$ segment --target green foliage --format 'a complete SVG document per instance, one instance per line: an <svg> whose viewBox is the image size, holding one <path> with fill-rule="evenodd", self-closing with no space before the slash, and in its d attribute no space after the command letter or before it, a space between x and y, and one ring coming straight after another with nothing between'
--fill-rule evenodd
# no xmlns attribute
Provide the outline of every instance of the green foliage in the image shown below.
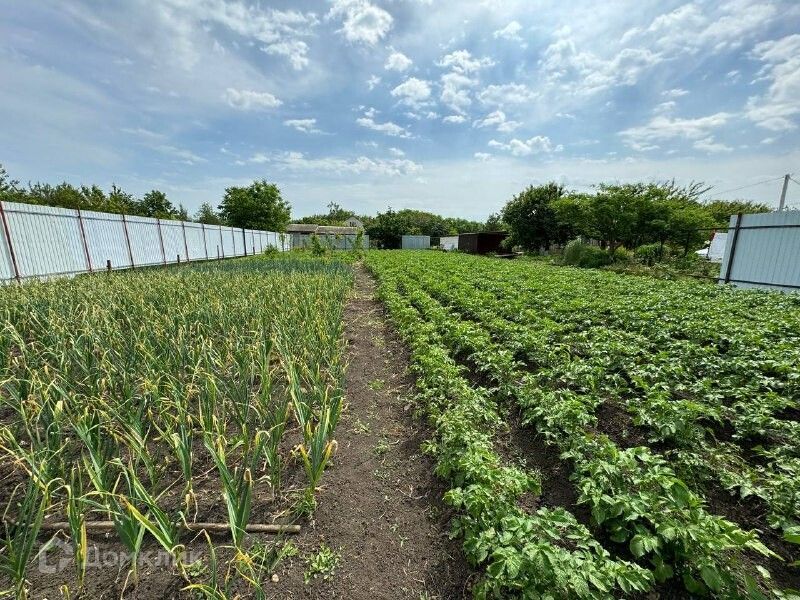
<svg viewBox="0 0 800 600"><path fill-rule="evenodd" d="M307 585L313 580L320 577L325 580L329 579L333 574L341 559L340 553L333 550L325 544L321 544L319 550L306 558L306 563L307 567L304 573L304 581Z"/></svg>
<svg viewBox="0 0 800 600"><path fill-rule="evenodd" d="M708 189L696 183L681 187L672 182L657 184L599 184L594 194L567 192L554 183L529 188L509 201L503 211L503 219L511 230L513 242L527 250L533 251L580 236L600 241L613 252L620 246L631 248L654 243L668 243L691 249L697 248L708 239L710 232L701 230L726 225L729 211L760 212L767 208L753 203L715 201L705 206L698 198Z"/></svg>
<svg viewBox="0 0 800 600"><path fill-rule="evenodd" d="M723 227L728 226L731 216L740 213L749 214L770 212L772 209L767 205L750 201L742 200L734 200L730 201L722 200L714 200L704 205L714 220L714 224Z"/></svg>
<svg viewBox="0 0 800 600"><path fill-rule="evenodd" d="M612 255L607 251L598 247L585 243L578 239L569 242L564 250L563 259L563 264L568 265L586 268L596 268L610 264L614 261Z"/></svg>
<svg viewBox="0 0 800 600"><path fill-rule="evenodd" d="M200 223L212 225L223 225L222 220L213 208L209 202L203 202L195 215L194 220Z"/></svg>
<svg viewBox="0 0 800 600"><path fill-rule="evenodd" d="M177 217L177 211L167 197L165 193L158 190L152 190L143 196L142 200L139 206L139 211L143 216L168 219Z"/></svg>
<svg viewBox="0 0 800 600"><path fill-rule="evenodd" d="M223 597L237 585L243 597L264 597L258 590L263 554L245 532L252 515L291 510L281 482L291 450L285 432L296 427L304 434L300 455L307 464L308 489L311 499L335 446L333 436L341 407L343 367L342 317L344 301L352 283L352 271L344 262L286 255L272 259L260 256L231 261L40 282L0 288L1 339L0 460L16 468L24 495L14 493L4 520L5 534L0 560L4 588L13 583L22 598L43 514L66 519L76 556L76 586L95 574L86 572L86 521L111 520L114 538L127 549L134 582L139 552L153 541L173 555L180 575L207 597ZM214 548L211 560L190 566L183 564L183 526L203 519L194 496L199 479L226 513L234 552L219 579Z"/></svg>
<svg viewBox="0 0 800 600"><path fill-rule="evenodd" d="M696 595L723 598L786 597L764 567L775 555L747 525L781 529L788 540L796 540L800 515L800 426L786 409L796 410L799 398L793 366L800 357L794 338L800 335L800 302L796 297L762 292L740 292L690 281L671 282L560 268L533 261L498 261L471 256L443 254L370 253L366 261L380 279L381 296L412 349L421 400L437 430L429 449L437 458L437 470L452 486L445 499L458 509L457 533L463 536L467 556L485 572L477 595L508 597L524 589L530 597L615 597L649 588L655 580ZM604 561L591 553L593 535L554 527L554 511L520 511L516 501L527 471L497 464L493 438L502 425L495 402L511 402L537 434L574 469L571 477L610 556ZM756 496L768 508L767 521L735 524L710 509L705 490L721 487L745 499ZM571 552L534 551L535 541L550 540ZM623 426L600 420L618 412L631 422ZM469 384L462 375L466 365L480 383ZM618 557L632 556L641 574ZM717 440L717 431L726 431L730 441ZM517 529L528 543L516 545Z"/></svg>
<svg viewBox="0 0 800 600"><path fill-rule="evenodd" d="M564 191L562 186L552 182L538 187L530 186L507 203L502 212L502 221L508 224L510 231L510 246L521 246L525 251L533 251L549 248L551 242L560 240L559 230L553 203L562 197Z"/></svg>
<svg viewBox="0 0 800 600"><path fill-rule="evenodd" d="M375 242L384 248L400 248L402 235L426 235L438 237L459 233L466 233L480 231L484 226L480 223L463 219L444 217L424 211L405 209L396 212L390 208L384 213L379 213L376 217L365 223L366 233L370 236L370 240Z"/></svg>
<svg viewBox="0 0 800 600"><path fill-rule="evenodd" d="M282 197L279 189L276 184L269 183L265 180L258 180L246 187L227 187L222 203L218 206L220 217L230 226L234 227L283 232L290 219L290 205Z"/></svg>
<svg viewBox="0 0 800 600"><path fill-rule="evenodd" d="M645 244L638 247L634 250L634 256L636 260L650 266L663 258L664 248L660 243L652 243L650 244Z"/></svg>

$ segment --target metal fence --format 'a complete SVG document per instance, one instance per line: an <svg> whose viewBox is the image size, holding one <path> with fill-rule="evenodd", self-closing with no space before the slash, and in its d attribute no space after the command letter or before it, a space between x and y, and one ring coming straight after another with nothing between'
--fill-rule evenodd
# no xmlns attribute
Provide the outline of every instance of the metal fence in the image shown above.
<svg viewBox="0 0 800 600"><path fill-rule="evenodd" d="M800 291L800 211L783 211L770 213L752 214L739 214L731 217L720 273L719 281L723 283L731 283L741 287L761 287L786 291Z"/></svg>
<svg viewBox="0 0 800 600"><path fill-rule="evenodd" d="M431 240L430 236L422 235L403 235L401 239L401 245L402 249L429 249L431 245Z"/></svg>
<svg viewBox="0 0 800 600"><path fill-rule="evenodd" d="M277 233L189 222L7 202L0 202L0 217L2 221L0 232L0 280L9 281L158 265L204 260L222 259L259 253L271 246L281 250L289 249L283 235Z"/></svg>
<svg viewBox="0 0 800 600"><path fill-rule="evenodd" d="M355 249L359 239L359 235L349 234L326 234L313 234L316 238L322 247L337 250L350 250ZM300 233L290 233L291 245L292 249L301 248L309 248L313 247L312 234ZM369 249L369 236L362 233L360 242L363 249Z"/></svg>

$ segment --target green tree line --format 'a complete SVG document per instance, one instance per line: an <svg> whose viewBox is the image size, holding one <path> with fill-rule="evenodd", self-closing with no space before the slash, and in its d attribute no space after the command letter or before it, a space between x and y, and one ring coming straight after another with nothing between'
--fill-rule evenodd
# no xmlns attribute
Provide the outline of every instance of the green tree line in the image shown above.
<svg viewBox="0 0 800 600"><path fill-rule="evenodd" d="M363 223L365 231L371 241L384 248L400 248L402 235L425 235L436 237L481 231L486 229L487 223L453 217L446 217L425 211L410 209L394 210L390 207L384 212L379 212L376 216L360 215L345 209L335 202L328 204L328 212L307 216L296 221L302 223L339 226L344 225L347 219L354 217Z"/></svg>
<svg viewBox="0 0 800 600"><path fill-rule="evenodd" d="M209 202L204 202L192 218L183 205L174 206L163 191L155 189L138 198L115 185L107 192L96 185L85 185L77 186L64 182L54 185L39 182L22 185L16 180L12 179L0 163L0 200L5 201L148 217L164 219L191 220L202 223L283 232L290 219L290 204L283 199L277 185L260 179L247 186L234 186L227 188L220 204L214 209Z"/></svg>
<svg viewBox="0 0 800 600"><path fill-rule="evenodd" d="M554 245L562 245L578 237L590 238L598 241L612 252L621 246L632 250L643 245L658 243L690 248L699 246L710 237L711 229L727 227L731 214L767 212L771 209L767 205L741 200L702 202L700 197L710 189L698 183L678 187L674 182L649 183L599 184L593 193L581 193L568 191L561 185L552 182L543 185L530 186L512 198L499 213L489 218L501 229L509 231L508 244L529 251L545 250Z"/></svg>

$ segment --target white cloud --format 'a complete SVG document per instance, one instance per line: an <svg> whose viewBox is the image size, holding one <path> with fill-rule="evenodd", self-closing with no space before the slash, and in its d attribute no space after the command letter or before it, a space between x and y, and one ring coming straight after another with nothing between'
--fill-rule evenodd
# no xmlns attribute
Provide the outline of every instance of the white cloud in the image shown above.
<svg viewBox="0 0 800 600"><path fill-rule="evenodd" d="M284 125L295 129L304 133L323 133L320 129L316 128L316 118L307 118L305 119L290 119L284 121Z"/></svg>
<svg viewBox="0 0 800 600"><path fill-rule="evenodd" d="M401 102L409 106L418 107L431 97L431 88L427 81L412 77L396 87L391 91L391 95L400 99Z"/></svg>
<svg viewBox="0 0 800 600"><path fill-rule="evenodd" d="M371 91L381 82L381 77L380 77L373 75L367 81L368 90Z"/></svg>
<svg viewBox="0 0 800 600"><path fill-rule="evenodd" d="M306 57L308 47L298 38L310 36L318 23L318 19L314 13L305 13L294 10L281 10L247 5L240 1L210 0L191 2L184 0L164 0L161 11L164 17L172 21L172 28L175 35L176 48L186 66L194 66L200 59L194 47L194 40L197 36L196 30L200 24L215 24L226 28L240 36L258 41L264 44L262 49L269 54L286 56L295 68L301 68L309 63Z"/></svg>
<svg viewBox="0 0 800 600"><path fill-rule="evenodd" d="M698 150L705 151L711 153L730 152L734 149L724 144L715 142L713 137L710 136L696 141L693 143L693 147Z"/></svg>
<svg viewBox="0 0 800 600"><path fill-rule="evenodd" d="M720 112L708 116L691 119L673 118L663 115L656 116L648 123L642 126L631 128L621 131L620 135L631 148L638 150L651 150L658 147L653 144L657 142L681 139L696 141L707 140L700 145L708 147L711 132L726 125L733 115L725 112Z"/></svg>
<svg viewBox="0 0 800 600"><path fill-rule="evenodd" d="M300 70L309 64L309 59L307 58L308 46L304 41L298 40L286 40L265 46L261 49L268 54L273 55L279 55L287 57L295 70Z"/></svg>
<svg viewBox="0 0 800 600"><path fill-rule="evenodd" d="M389 150L390 154L391 154L396 157L403 157L405 156L405 152L398 148L394 147L390 147Z"/></svg>
<svg viewBox="0 0 800 600"><path fill-rule="evenodd" d="M560 87L563 92L572 95L590 95L619 85L634 85L643 73L663 60L662 56L645 48L622 48L611 59L605 59L592 52L586 51L578 51L574 42L570 37L565 37L569 32L561 32L560 37L546 48L539 63L549 84Z"/></svg>
<svg viewBox="0 0 800 600"><path fill-rule="evenodd" d="M223 96L225 100L231 107L243 110L251 110L275 108L281 105L282 101L277 98L272 94L267 92L258 92L250 90L239 90L232 88L227 88Z"/></svg>
<svg viewBox="0 0 800 600"><path fill-rule="evenodd" d="M462 115L450 115L443 118L442 121L445 123L455 124L459 124L465 122L466 118Z"/></svg>
<svg viewBox="0 0 800 600"><path fill-rule="evenodd" d="M388 12L366 0L334 0L333 5L328 13L326 18L341 18L343 27L339 30L349 42L356 42L374 45L386 36L393 24L393 18Z"/></svg>
<svg viewBox="0 0 800 600"><path fill-rule="evenodd" d="M477 159L483 162L485 162L489 160L492 156L490 153L481 152L477 152L472 156Z"/></svg>
<svg viewBox="0 0 800 600"><path fill-rule="evenodd" d="M412 60L402 53L398 51L393 51L388 58L384 66L385 70L392 70L401 72L407 70L412 66L413 62Z"/></svg>
<svg viewBox="0 0 800 600"><path fill-rule="evenodd" d="M525 85L514 83L496 85L496 84L488 86L478 94L478 98L483 104L490 105L500 106L522 104L530 102L536 98L537 94Z"/></svg>
<svg viewBox="0 0 800 600"><path fill-rule="evenodd" d="M493 36L496 39L501 38L516 41L520 41L523 39L518 35L522 29L521 24L514 20L501 29L494 31Z"/></svg>
<svg viewBox="0 0 800 600"><path fill-rule="evenodd" d="M442 89L440 99L443 103L454 111L463 114L472 103L469 88L476 85L478 82L457 72L443 74L441 81Z"/></svg>
<svg viewBox="0 0 800 600"><path fill-rule="evenodd" d="M395 137L410 138L411 134L404 128L390 121L381 123L374 121L374 111L368 111L364 116L357 119L356 122L360 126Z"/></svg>
<svg viewBox="0 0 800 600"><path fill-rule="evenodd" d="M507 120L505 113L500 109L489 114L484 118L473 122L473 128L497 127L497 131L504 132L512 132L523 124L515 121Z"/></svg>
<svg viewBox="0 0 800 600"><path fill-rule="evenodd" d="M513 156L528 156L533 154L559 152L563 150L563 145L554 146L548 136L535 136L527 140L512 139L509 143L505 143L494 140L489 141L488 146L494 148L510 152Z"/></svg>
<svg viewBox="0 0 800 600"><path fill-rule="evenodd" d="M675 88L666 90L661 94L669 98L676 98L684 96L690 93L687 90L679 88Z"/></svg>
<svg viewBox="0 0 800 600"><path fill-rule="evenodd" d="M494 65L494 61L487 57L479 58L474 58L468 50L458 50L444 56L437 64L439 67L449 68L458 73L465 74L469 74Z"/></svg>
<svg viewBox="0 0 800 600"><path fill-rule="evenodd" d="M657 16L647 28L632 28L621 39L622 45L637 42L646 44L658 50L673 55L703 51L715 53L741 46L751 36L773 20L778 14L776 6L769 2L756 3L745 0L731 0L717 5L703 6L695 2L689 2L668 13Z"/></svg>
<svg viewBox="0 0 800 600"><path fill-rule="evenodd" d="M400 176L416 174L422 171L422 165L407 159L379 159L362 156L352 159L333 157L310 158L301 152L293 151L288 151L269 155L258 152L248 159L237 161L237 165L270 163L275 169L287 171L309 171L317 173L331 173L337 175L354 175L369 174L383 176Z"/></svg>
<svg viewBox="0 0 800 600"><path fill-rule="evenodd" d="M765 63L758 74L770 83L766 93L748 99L746 110L747 117L759 126L772 131L795 129L797 125L795 119L800 112L800 34L794 34L782 38L757 44L752 51L753 57Z"/></svg>

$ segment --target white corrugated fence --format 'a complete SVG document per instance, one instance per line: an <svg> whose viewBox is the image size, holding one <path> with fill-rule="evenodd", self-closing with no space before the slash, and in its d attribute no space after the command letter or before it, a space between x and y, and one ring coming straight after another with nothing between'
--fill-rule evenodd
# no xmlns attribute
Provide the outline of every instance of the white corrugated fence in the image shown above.
<svg viewBox="0 0 800 600"><path fill-rule="evenodd" d="M7 202L0 202L0 215L2 222L0 229L0 280L9 281L118 269L203 260L213 260L261 253L270 246L280 250L288 250L288 240L279 233L171 220Z"/></svg>

